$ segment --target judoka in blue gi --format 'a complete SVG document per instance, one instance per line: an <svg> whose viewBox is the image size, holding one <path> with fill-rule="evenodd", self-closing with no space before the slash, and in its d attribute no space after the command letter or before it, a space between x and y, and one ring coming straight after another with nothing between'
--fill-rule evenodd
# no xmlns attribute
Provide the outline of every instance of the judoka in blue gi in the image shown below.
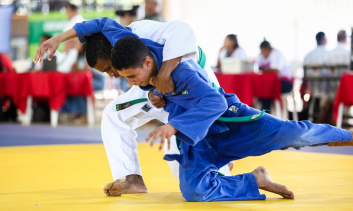
<svg viewBox="0 0 353 211"><path fill-rule="evenodd" d="M174 92L163 95L154 90L154 95L163 96L166 100L165 111L169 112L168 124L160 127L150 133L146 140L152 139L151 146L160 136L162 146L165 139L169 140L174 133L180 141L180 155L165 155L164 160L177 160L180 164L179 176L180 180L180 189L184 198L188 201L204 202L209 201L252 200L264 200L267 196L259 194L259 189L276 193L286 198L294 198L294 194L285 187L272 181L268 172L264 167L259 167L252 172L234 176L217 177L217 170L230 161L244 158L248 156L258 156L276 150L290 147L299 148L305 146L325 145L330 143L339 144L344 141L346 145L353 145L352 133L346 130L322 124L314 124L308 121L283 121L265 113L252 108L240 102L236 95L224 93L224 89L212 86L204 71L192 59L179 64L172 74L175 86ZM120 75L126 77L130 84L139 85L141 89L146 90L154 89L152 78L157 75L163 60L161 51L162 45L141 40L135 37L126 37L119 40L115 45L112 51L112 66L118 70Z"/></svg>

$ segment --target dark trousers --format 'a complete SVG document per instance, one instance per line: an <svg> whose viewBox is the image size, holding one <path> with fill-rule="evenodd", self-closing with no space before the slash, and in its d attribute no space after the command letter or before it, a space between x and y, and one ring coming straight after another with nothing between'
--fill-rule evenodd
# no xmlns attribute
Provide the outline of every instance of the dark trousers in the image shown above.
<svg viewBox="0 0 353 211"><path fill-rule="evenodd" d="M288 93L292 91L293 87L293 83L290 82L286 80L281 80L281 93ZM261 100L262 105L262 109L266 109L264 110L268 113L270 113L270 111L272 99L258 99Z"/></svg>

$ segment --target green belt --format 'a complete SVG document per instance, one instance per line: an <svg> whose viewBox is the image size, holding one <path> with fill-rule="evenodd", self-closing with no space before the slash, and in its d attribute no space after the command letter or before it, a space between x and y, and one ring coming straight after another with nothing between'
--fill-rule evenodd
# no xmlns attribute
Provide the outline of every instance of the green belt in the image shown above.
<svg viewBox="0 0 353 211"><path fill-rule="evenodd" d="M206 62L206 55L202 49L198 46L199 54L199 58L198 63L201 68L204 69Z"/></svg>
<svg viewBox="0 0 353 211"><path fill-rule="evenodd" d="M136 104L148 101L148 99L146 98L142 98L138 99L127 102L120 104L116 104L116 110L119 111L127 108Z"/></svg>

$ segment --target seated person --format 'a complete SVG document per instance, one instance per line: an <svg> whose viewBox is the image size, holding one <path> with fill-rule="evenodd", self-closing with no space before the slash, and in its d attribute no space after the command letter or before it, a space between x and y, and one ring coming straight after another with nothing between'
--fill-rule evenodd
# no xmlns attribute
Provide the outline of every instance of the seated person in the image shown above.
<svg viewBox="0 0 353 211"><path fill-rule="evenodd" d="M153 79L158 73L163 61L162 46L149 43L148 47L139 39L135 37L125 37L117 41L112 51L112 66L117 69L120 75L126 77L130 85L139 85L142 90L154 90L154 95L166 97L166 105L163 110L169 111L168 124L160 127L150 133L146 140L152 139L151 146L159 137L163 146L165 138L169 141L174 134L180 141L180 155L165 155L164 160L177 160L180 165L179 177L180 181L180 188L184 198L188 201L204 202L210 201L249 200L262 200L267 197L259 193L259 189L277 193L285 198L294 199L294 194L288 188L272 181L268 172L264 167L259 167L250 173L233 176L217 176L218 169L230 161L264 154L273 150L291 147L299 148L305 146L325 145L331 143L353 145L352 133L346 130L322 124L313 124L308 121L283 121L265 113L254 109L240 102L235 94L226 94L223 89L213 86L203 70L192 59L180 63L172 74L175 86L174 92L164 95L155 90Z"/></svg>
<svg viewBox="0 0 353 211"><path fill-rule="evenodd" d="M268 41L264 40L260 45L261 52L256 61L259 67L259 69L265 73L275 73L279 76L281 83L281 93L288 93L292 91L293 87L293 74L288 63L282 53L278 50L272 47ZM262 103L262 107L266 112L270 113L271 103L272 99L260 99Z"/></svg>
<svg viewBox="0 0 353 211"><path fill-rule="evenodd" d="M219 69L221 69L221 60L224 58L231 58L243 60L246 59L246 55L244 50L240 47L238 43L237 36L233 34L228 34L230 35L227 35L224 41L224 45L220 50L219 54L216 68Z"/></svg>

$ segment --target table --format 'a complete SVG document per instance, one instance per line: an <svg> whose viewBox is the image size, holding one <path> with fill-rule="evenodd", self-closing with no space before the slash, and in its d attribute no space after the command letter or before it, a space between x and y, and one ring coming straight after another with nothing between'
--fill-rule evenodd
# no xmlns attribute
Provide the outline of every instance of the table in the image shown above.
<svg viewBox="0 0 353 211"><path fill-rule="evenodd" d="M335 119L337 123L336 127L341 127L342 125L343 111L344 106L352 106L353 104L353 74L351 73L346 73L344 74L343 74L339 84L333 107L334 109L334 119Z"/></svg>
<svg viewBox="0 0 353 211"><path fill-rule="evenodd" d="M92 115L93 104L93 91L92 80L93 80L91 72L62 73L52 71L54 72L38 72L18 74L12 73L0 73L0 96L8 96L12 98L15 105L25 117L24 124L30 124L31 108L33 97L39 97L48 99L50 110L51 108L51 122L53 126L57 126L57 116L60 109L65 103L67 95L82 96L87 96L87 102L88 112L87 112L89 124L94 124L94 115Z"/></svg>
<svg viewBox="0 0 353 211"><path fill-rule="evenodd" d="M253 104L253 100L256 96L256 98L264 98L277 100L281 103L281 83L279 79L277 74L273 73L268 73L260 74L254 73L232 74L228 74L216 73L216 76L219 82L221 87L225 90L226 93L231 93L236 94L241 101L242 102L250 106Z"/></svg>

